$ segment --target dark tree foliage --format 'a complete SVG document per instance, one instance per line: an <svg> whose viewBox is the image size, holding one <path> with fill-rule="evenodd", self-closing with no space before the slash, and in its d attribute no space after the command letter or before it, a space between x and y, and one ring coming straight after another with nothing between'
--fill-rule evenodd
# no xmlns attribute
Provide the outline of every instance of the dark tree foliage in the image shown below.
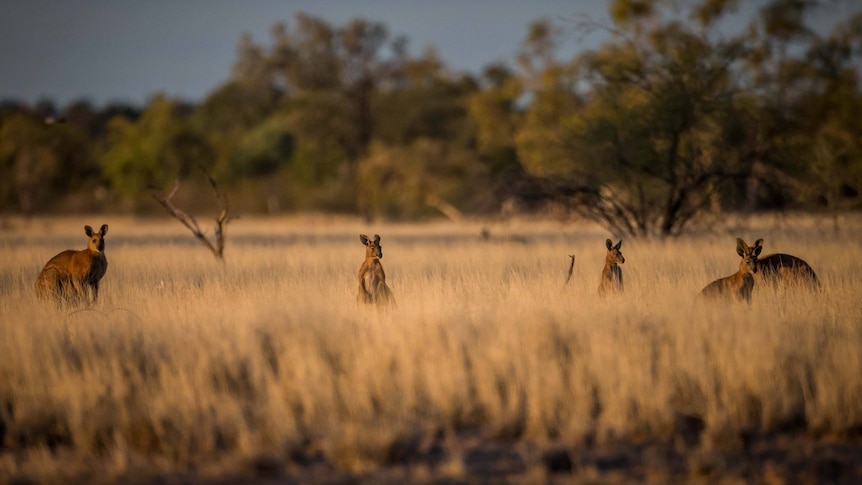
<svg viewBox="0 0 862 485"><path fill-rule="evenodd" d="M569 63L548 62L544 50L555 43L540 36L553 34L549 29L533 29L524 57L546 67L532 73L534 97L517 137L520 157L528 171L544 179L549 192L618 234L669 236L680 234L705 211L732 208L757 209L767 194L783 205L802 204L803 194L812 189L810 171L818 154L827 171L816 186L821 187L837 179L836 152L850 152L851 147L813 139L810 134L825 131L824 120L839 122L841 111L805 116L813 107L827 105L836 96L854 107L859 98L858 71L851 62L852 55L837 60L838 67L826 72L816 70L818 63L810 58L822 41L804 26L805 11L815 3L778 1L766 6L752 28L734 36L714 35L711 26L733 7L735 2L704 2L691 12L697 23L683 22L666 11L667 3L656 1L616 1L610 9L617 26L610 28L611 41ZM789 42L806 42L810 50L802 57L790 55ZM850 126L832 126L849 140L853 138ZM859 40L845 38L840 44L848 49ZM844 157L845 165L853 165L852 157Z"/></svg>
<svg viewBox="0 0 862 485"><path fill-rule="evenodd" d="M143 106L116 104L100 107L82 99L63 107L46 98L33 105L0 100L0 211L26 213L64 210L156 211L150 194L177 180L189 183L184 198L207 190L193 190L197 169L213 175L237 211L323 210L401 219L542 210L550 204L567 206L619 235L671 237L690 229L711 212L795 209L837 212L862 208L862 93L859 82L862 47L862 13L848 16L827 33L810 28L809 20L835 1L770 0L759 3L754 16L742 19L743 3L736 0L614 0L607 5L612 23L539 19L525 29L524 43L509 63L494 62L470 74L453 72L431 47L412 55L407 37L390 34L387 25L357 18L338 26L305 13L273 26L263 43L246 34L237 41L235 65L221 85L195 104L157 94ZM560 59L558 48L586 30L600 28L608 35L605 43L572 59Z"/></svg>

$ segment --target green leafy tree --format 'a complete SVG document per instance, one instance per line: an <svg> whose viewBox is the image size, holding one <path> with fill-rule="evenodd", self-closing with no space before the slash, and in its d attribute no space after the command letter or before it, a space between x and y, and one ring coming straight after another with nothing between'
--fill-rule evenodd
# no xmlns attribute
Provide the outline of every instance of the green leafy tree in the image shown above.
<svg viewBox="0 0 862 485"><path fill-rule="evenodd" d="M440 202L467 210L471 210L487 204L486 199L492 195L484 188L488 186L488 173L473 151L437 140L420 139L408 146L392 147L374 143L368 157L360 166L360 199L369 216L379 216L397 219L412 219L439 215Z"/></svg>
<svg viewBox="0 0 862 485"><path fill-rule="evenodd" d="M469 97L477 92L478 87L472 78L455 76L449 73L444 64L433 49L428 49L418 59L403 59L392 73L397 82L390 88L383 90L377 95L373 113L376 121L376 139L391 145L408 145L419 139L427 138L447 141L462 146L474 144L476 131L473 120L469 116Z"/></svg>
<svg viewBox="0 0 862 485"><path fill-rule="evenodd" d="M294 156L291 165L291 174L304 184L319 186L331 181L338 176L340 168L347 166L350 157L348 147L356 137L355 126L350 121L347 112L349 108L341 95L327 92L313 92L297 96L288 112L286 125L296 140ZM349 203L353 202L351 196Z"/></svg>
<svg viewBox="0 0 862 485"><path fill-rule="evenodd" d="M236 78L259 91L268 90L277 93L277 108L260 124L270 126L281 121L292 141L290 159L281 163L289 172L294 182L312 190L325 191L329 196L322 198L306 193L310 198L322 201L330 209L353 211L360 207L358 173L373 141L405 145L424 137L451 139L458 143L469 144L472 132L464 98L476 88L464 79L451 79L441 62L430 52L415 61L406 55L406 41L402 38L392 38L383 24L355 18L339 28L313 16L298 14L292 25L278 24L272 30L272 48L263 50L246 40L240 50L245 53L243 61L237 63Z"/></svg>
<svg viewBox="0 0 862 485"><path fill-rule="evenodd" d="M51 189L50 181L56 177L60 168L60 159L51 148L47 139L46 126L33 116L21 112L5 119L0 130L0 162L7 176L2 183L2 193L4 204L15 203L24 214L31 214L50 193Z"/></svg>
<svg viewBox="0 0 862 485"><path fill-rule="evenodd" d="M522 162L528 171L546 179L549 190L572 201L577 210L602 223L616 234L669 236L679 234L698 213L710 205L710 192L724 180L745 177L748 159L726 151L728 138L734 137L732 121L739 116L734 105L735 86L732 67L743 51L744 42L737 38L710 42L706 35L677 20L661 22L656 2L614 2L610 8L619 30L614 30L615 40L567 65L546 61L534 77L536 91L517 139ZM541 38L534 29L528 42L541 46L554 44ZM536 55L542 60L549 58L541 49Z"/></svg>
<svg viewBox="0 0 862 485"><path fill-rule="evenodd" d="M105 149L100 160L104 176L115 193L131 208L144 194L145 189L166 187L175 179L186 176L196 167L212 167L214 154L207 140L189 127L186 121L177 116L175 103L163 96L155 96L139 119L135 121L120 116L111 120Z"/></svg>
<svg viewBox="0 0 862 485"><path fill-rule="evenodd" d="M486 209L493 210L508 206L528 209L535 208L534 204L542 205L548 199L533 176L525 172L518 155L517 135L524 122L524 114L520 106L525 90L525 79L518 76L505 65L493 64L485 68L480 79L481 89L470 95L467 102L470 118L475 125L475 145L478 155L489 171L490 179L490 189L494 195L495 205ZM523 140L522 149L529 143L542 143L539 139L544 134L540 131L533 131L531 141ZM548 89L542 97L534 98L533 102L550 102L553 97ZM534 114L544 111L537 109L530 112ZM557 108L548 104L547 108Z"/></svg>
<svg viewBox="0 0 862 485"><path fill-rule="evenodd" d="M862 57L862 14L857 14L838 25L828 36L822 37L811 32L803 25L787 22L795 29L786 26L782 32L802 32L809 41L801 57L785 56L775 61L772 96L785 106L782 114L787 120L782 138L791 149L783 152L789 174L797 181L792 187L796 205L812 204L835 212L862 206L862 126L859 122L859 114L862 109L859 62Z"/></svg>
<svg viewBox="0 0 862 485"><path fill-rule="evenodd" d="M0 169L4 175L0 180L0 206L7 208L14 207L28 215L40 210L53 208L60 198L87 185L88 177L94 178L98 176L97 169L90 160L90 146L84 133L75 127L67 125L49 125L32 114L24 111L16 111L0 118Z"/></svg>
<svg viewBox="0 0 862 485"><path fill-rule="evenodd" d="M477 126L477 141L480 152L490 154L513 150L515 146L515 132L521 117L517 107L518 100L523 95L523 83L516 75L503 65L491 65L484 70L484 77L487 82L483 89L479 90L470 96L468 100L468 108L470 116Z"/></svg>
<svg viewBox="0 0 862 485"><path fill-rule="evenodd" d="M233 172L239 176L262 177L270 177L288 166L294 155L295 139L283 116L274 116L245 133L235 155L235 168Z"/></svg>

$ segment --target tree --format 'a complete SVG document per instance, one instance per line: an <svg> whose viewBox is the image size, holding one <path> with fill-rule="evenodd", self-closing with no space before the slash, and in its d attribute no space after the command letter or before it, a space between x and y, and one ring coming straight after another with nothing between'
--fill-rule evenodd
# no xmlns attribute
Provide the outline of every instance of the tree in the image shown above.
<svg viewBox="0 0 862 485"><path fill-rule="evenodd" d="M620 235L677 236L693 218L710 204L710 193L724 180L746 177L748 160L726 150L739 114L734 104L736 89L732 68L746 46L740 37L710 42L708 37L676 20L660 23L660 13L655 2L615 2L611 7L619 29L613 31L615 40L567 65L546 61L538 77L537 89L517 138L519 153L527 171L545 178L549 191L572 202L577 210ZM534 35L529 40L539 45L553 45Z"/></svg>
<svg viewBox="0 0 862 485"><path fill-rule="evenodd" d="M123 117L115 117L110 123L106 146L100 160L104 176L115 193L129 206L133 206L145 189L161 187L176 179L189 174L194 167L210 168L213 163L214 152L205 138L192 129L186 121L178 117L175 112L176 104L163 96L155 96L138 121L133 121Z"/></svg>
<svg viewBox="0 0 862 485"><path fill-rule="evenodd" d="M99 173L90 161L90 147L84 134L76 127L65 124L49 125L32 113L20 109L0 118L0 168L6 176L0 177L0 207L16 207L23 213L29 215L37 210L49 208L55 200L57 194L64 194L79 189L86 183L86 178Z"/></svg>
<svg viewBox="0 0 862 485"><path fill-rule="evenodd" d="M286 164L295 180L311 187L324 187L329 195L324 203L331 209L352 211L360 208L358 175L362 161L366 159L370 145L377 139L404 145L421 137L452 137L460 142L469 131L462 128L467 116L463 101L464 91L472 88L459 81L450 82L440 61L430 53L415 61L406 55L406 44L403 38L391 38L384 24L355 18L338 28L310 15L298 14L293 25L276 24L272 30L272 47L268 50L259 49L246 39L240 49L244 58L235 71L237 79L263 80L254 84L257 90L270 89L278 94L278 107L268 118L284 123L292 141L291 159ZM260 122L270 126L273 121Z"/></svg>
<svg viewBox="0 0 862 485"><path fill-rule="evenodd" d="M862 14L857 14L838 25L826 38L811 34L812 40L801 59L786 59L781 62L781 70L788 72L778 80L789 110L788 116L794 120L785 137L791 140L795 150L787 156L796 163L791 167L806 197L799 202L812 202L833 212L862 206L862 126L859 122L859 114L862 109L862 92L860 84L859 60L862 55Z"/></svg>
<svg viewBox="0 0 862 485"><path fill-rule="evenodd" d="M471 95L468 101L469 114L477 126L477 141L480 152L489 153L497 153L502 151L513 150L515 145L515 133L519 118L517 103L524 91L522 81L503 65L492 65L485 68L483 75L487 84L484 88Z"/></svg>
<svg viewBox="0 0 862 485"><path fill-rule="evenodd" d="M519 159L516 139L520 128L524 123L524 115L520 105L525 91L523 78L518 76L505 65L493 64L485 68L480 79L482 88L469 96L467 104L471 121L475 124L475 143L479 158L488 169L490 189L499 205L532 209L547 201L547 196L542 192L542 188L530 174L526 173ZM535 142L539 143L543 132L537 131L531 133L535 137L528 142L524 140L524 145ZM540 99L534 98L534 102L549 102L554 96L546 95ZM565 102L557 107L565 107Z"/></svg>
<svg viewBox="0 0 862 485"><path fill-rule="evenodd" d="M60 161L46 140L45 126L33 116L22 113L10 117L4 121L0 130L0 160L4 173L11 175L4 180L2 189L4 201L14 202L24 214L31 214L39 204L50 192L50 182L59 171Z"/></svg>
<svg viewBox="0 0 862 485"><path fill-rule="evenodd" d="M272 176L280 170L289 166L289 162L294 157L295 141L294 135L290 133L289 127L283 116L274 116L269 118L244 134L235 154L233 171L237 176L264 177Z"/></svg>
<svg viewBox="0 0 862 485"><path fill-rule="evenodd" d="M475 128L468 111L468 98L478 90L473 78L452 76L433 49L428 49L418 59L404 59L392 74L398 83L376 94L373 114L376 121L375 138L390 145L408 145L417 140L427 138L447 141L462 146L473 144L475 137Z"/></svg>
<svg viewBox="0 0 862 485"><path fill-rule="evenodd" d="M207 172L206 177L215 194L218 205L218 214L215 218L214 237L212 241L202 231L195 217L176 206L173 200L180 186L178 179L169 193L161 197L156 197L157 202L174 218L180 222L191 231L193 235L213 253L217 260L224 263L225 234L226 226L231 221L230 208L226 196L219 187L216 180Z"/></svg>
<svg viewBox="0 0 862 485"><path fill-rule="evenodd" d="M370 216L382 216L399 219L412 219L439 214L437 207L441 202L469 210L486 204L485 199L490 196L487 172L473 151L437 140L420 139L405 147L392 147L381 144L373 144L369 156L360 166L359 181L359 195L364 208L368 211Z"/></svg>

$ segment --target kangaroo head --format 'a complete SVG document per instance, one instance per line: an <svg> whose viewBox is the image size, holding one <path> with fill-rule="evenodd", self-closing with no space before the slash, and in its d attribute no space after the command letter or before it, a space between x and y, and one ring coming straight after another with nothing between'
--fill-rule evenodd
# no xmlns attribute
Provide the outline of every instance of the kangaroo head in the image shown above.
<svg viewBox="0 0 862 485"><path fill-rule="evenodd" d="M101 227L99 232L94 232L92 228L88 225L85 226L85 233L89 237L88 250L95 252L100 252L104 251L105 244L104 241L104 237L108 229L108 225L104 223Z"/></svg>
<svg viewBox="0 0 862 485"><path fill-rule="evenodd" d="M381 237L379 235L375 234L374 238L372 239L362 233L360 236L360 240L365 247L366 245L366 258L372 257L373 258L382 258L382 248L380 242Z"/></svg>
<svg viewBox="0 0 862 485"><path fill-rule="evenodd" d="M609 238L606 241L607 252L606 259L606 263L610 265L619 264L625 263L625 259L620 249L622 243L621 239L615 246Z"/></svg>
<svg viewBox="0 0 862 485"><path fill-rule="evenodd" d="M737 238L737 252L742 259L740 265L740 269L747 273L757 273L757 259L762 250L763 239L758 239L753 246L748 246L741 238Z"/></svg>

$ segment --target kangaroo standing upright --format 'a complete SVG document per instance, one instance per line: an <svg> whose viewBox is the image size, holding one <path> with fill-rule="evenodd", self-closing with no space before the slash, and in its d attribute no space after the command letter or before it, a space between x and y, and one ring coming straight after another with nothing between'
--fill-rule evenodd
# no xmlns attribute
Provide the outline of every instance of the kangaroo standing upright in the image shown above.
<svg viewBox="0 0 862 485"><path fill-rule="evenodd" d="M107 270L107 262L104 252L105 246L104 237L108 229L108 224L103 224L98 232L94 232L90 225L85 226L85 232L89 239L87 250L67 250L60 253L49 260L41 271L35 283L35 291L38 298L43 299L52 299L74 303L83 300L97 301L100 282Z"/></svg>
<svg viewBox="0 0 862 485"><path fill-rule="evenodd" d="M385 281L386 277L380 260L382 257L382 248L380 244L381 237L376 234L372 240L367 235L361 234L359 239L366 248L366 256L364 261L360 268L358 276L359 284L357 299L358 302L386 305L394 303L394 298L390 290Z"/></svg>
<svg viewBox="0 0 862 485"><path fill-rule="evenodd" d="M762 250L763 239L758 239L753 246L748 246L741 238L737 238L737 252L741 258L738 272L730 276L718 279L709 284L700 293L702 297L715 298L729 297L738 300L743 300L750 303L751 295L755 282L753 274L758 271L758 257Z"/></svg>
<svg viewBox="0 0 862 485"><path fill-rule="evenodd" d="M625 263L625 259L620 249L622 243L621 239L615 246L610 239L606 239L607 254L601 280L598 290L599 295L603 296L609 293L619 293L623 291L623 280L621 267L619 265Z"/></svg>

